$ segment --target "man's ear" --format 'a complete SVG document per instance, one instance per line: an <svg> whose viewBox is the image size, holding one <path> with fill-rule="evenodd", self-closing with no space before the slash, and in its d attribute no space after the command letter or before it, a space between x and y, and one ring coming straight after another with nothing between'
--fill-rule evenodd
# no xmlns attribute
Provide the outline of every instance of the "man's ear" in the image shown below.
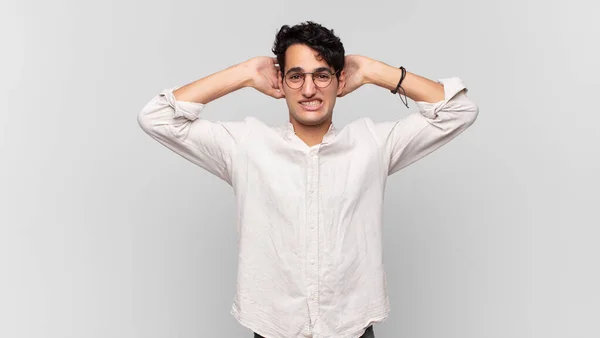
<svg viewBox="0 0 600 338"><path fill-rule="evenodd" d="M282 73L280 69L278 72L278 86L279 90L283 93L283 82Z"/></svg>
<svg viewBox="0 0 600 338"><path fill-rule="evenodd" d="M339 96L343 93L346 83L346 76L345 69L344 69L340 72L340 76L338 82L337 96Z"/></svg>

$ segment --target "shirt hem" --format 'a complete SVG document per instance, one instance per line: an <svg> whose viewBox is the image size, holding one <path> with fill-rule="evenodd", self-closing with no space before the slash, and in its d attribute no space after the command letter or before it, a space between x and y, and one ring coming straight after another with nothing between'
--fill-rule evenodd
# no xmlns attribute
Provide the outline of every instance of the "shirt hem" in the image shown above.
<svg viewBox="0 0 600 338"><path fill-rule="evenodd" d="M366 316L369 316L367 320L357 320L350 323L359 325L353 325L353 328L340 333L337 333L333 336L331 335L315 333L311 334L300 334L298 337L327 338L360 338L369 326L385 322L389 317L390 307L386 307L380 310L371 312L369 311L362 313ZM264 337L273 338L291 338L286 334L278 330L275 337L272 333L267 333L253 323L247 322L242 313L241 314L233 303L230 313L238 322L242 326ZM282 328L275 325L278 329ZM269 323L270 325L274 325L274 323ZM363 316L359 315L357 316L361 317Z"/></svg>
<svg viewBox="0 0 600 338"><path fill-rule="evenodd" d="M253 325L257 323L250 323L245 319L243 314L239 312L234 303L231 308L230 314L237 320L240 325L247 328L253 332L258 334L264 337L273 338L289 338L289 336L281 331L276 331L276 336L274 336L272 332L266 332L257 326ZM283 329L273 322L269 322L270 325L274 325L278 329ZM301 335L297 337L302 337ZM310 337L309 335L305 337Z"/></svg>
<svg viewBox="0 0 600 338"><path fill-rule="evenodd" d="M390 308L388 307L376 312L366 312L365 315L370 315L369 319L365 321L361 320L354 321L354 323L362 323L358 325L359 329L357 328L346 330L345 332L339 333L339 338L359 338L363 335L365 331L369 326L382 323L386 321L389 317ZM319 338L332 338L334 337L320 336Z"/></svg>

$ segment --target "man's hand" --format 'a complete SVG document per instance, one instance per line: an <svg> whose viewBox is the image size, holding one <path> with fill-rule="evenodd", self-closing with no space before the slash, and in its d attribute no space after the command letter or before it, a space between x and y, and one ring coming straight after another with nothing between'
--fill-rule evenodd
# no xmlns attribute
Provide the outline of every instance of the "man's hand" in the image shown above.
<svg viewBox="0 0 600 338"><path fill-rule="evenodd" d="M277 63L277 58L275 57L260 56L247 60L244 64L248 69L250 73L250 81L249 85L259 91L269 96L279 99L284 97L284 93L280 89L278 83L279 66Z"/></svg>
<svg viewBox="0 0 600 338"><path fill-rule="evenodd" d="M342 97L352 92L357 89L364 84L368 83L365 76L368 67L373 64L376 60L364 56L358 55L346 55L345 58L345 65L344 69L346 82L341 94L338 95L338 97Z"/></svg>

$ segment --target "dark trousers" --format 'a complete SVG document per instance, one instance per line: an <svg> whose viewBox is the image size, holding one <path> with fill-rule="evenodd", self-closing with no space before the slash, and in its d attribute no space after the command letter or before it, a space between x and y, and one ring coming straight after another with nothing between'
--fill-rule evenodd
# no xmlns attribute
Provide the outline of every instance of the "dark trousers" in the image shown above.
<svg viewBox="0 0 600 338"><path fill-rule="evenodd" d="M373 338L375 337L374 334L373 326L372 325L368 327L365 332L360 338ZM266 338L256 333L254 333L254 338Z"/></svg>

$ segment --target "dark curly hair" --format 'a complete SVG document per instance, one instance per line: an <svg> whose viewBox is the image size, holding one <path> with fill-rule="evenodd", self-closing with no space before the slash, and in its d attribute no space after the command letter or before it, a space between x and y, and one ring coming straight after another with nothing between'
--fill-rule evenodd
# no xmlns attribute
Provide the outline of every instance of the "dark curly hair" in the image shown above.
<svg viewBox="0 0 600 338"><path fill-rule="evenodd" d="M326 28L319 24L311 21L307 21L293 26L283 25L277 33L272 51L276 56L282 72L285 70L285 53L288 47L298 43L306 45L317 51L319 58L324 58L328 65L334 68L334 72L344 68L345 52L343 45L340 39L334 35L334 31ZM339 80L340 71L335 74Z"/></svg>

